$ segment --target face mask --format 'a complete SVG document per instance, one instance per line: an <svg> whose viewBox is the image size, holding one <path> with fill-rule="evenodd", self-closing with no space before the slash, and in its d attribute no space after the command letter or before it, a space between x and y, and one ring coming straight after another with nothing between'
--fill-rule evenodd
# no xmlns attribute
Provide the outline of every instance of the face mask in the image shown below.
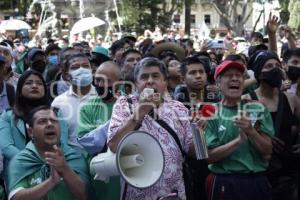
<svg viewBox="0 0 300 200"><path fill-rule="evenodd" d="M299 79L300 75L300 68L298 67L292 66L288 66L288 68L287 75L289 79L293 82L297 81Z"/></svg>
<svg viewBox="0 0 300 200"><path fill-rule="evenodd" d="M43 73L45 69L46 65L45 61L42 60L38 60L34 62L31 64L31 67L32 69L41 73Z"/></svg>
<svg viewBox="0 0 300 200"><path fill-rule="evenodd" d="M48 58L48 62L52 65L57 65L58 63L58 56L56 55L52 55L54 56L49 56Z"/></svg>
<svg viewBox="0 0 300 200"><path fill-rule="evenodd" d="M91 69L87 69L87 68L80 67L80 68L70 72L72 83L73 85L80 86L87 86L91 84L93 80L93 78L92 74Z"/></svg>
<svg viewBox="0 0 300 200"><path fill-rule="evenodd" d="M111 87L102 87L96 86L95 88L97 92L98 96L99 95L102 100L106 101L112 99L114 97L113 88ZM107 93L106 91L107 89Z"/></svg>
<svg viewBox="0 0 300 200"><path fill-rule="evenodd" d="M272 87L280 87L283 79L283 75L281 70L279 68L275 68L267 72L263 72L262 71L260 80L262 80L268 84Z"/></svg>

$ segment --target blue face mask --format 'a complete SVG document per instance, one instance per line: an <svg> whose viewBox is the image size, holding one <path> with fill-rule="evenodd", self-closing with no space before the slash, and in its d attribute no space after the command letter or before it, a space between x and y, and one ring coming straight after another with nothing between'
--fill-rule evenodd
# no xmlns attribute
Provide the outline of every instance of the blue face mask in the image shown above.
<svg viewBox="0 0 300 200"><path fill-rule="evenodd" d="M49 56L48 58L48 62L52 65L57 65L58 63L58 56L56 55L52 55L54 56Z"/></svg>
<svg viewBox="0 0 300 200"><path fill-rule="evenodd" d="M72 81L72 84L78 86L87 86L91 84L93 80L92 72L91 69L88 69L86 68L81 67L75 70L70 72L71 77Z"/></svg>

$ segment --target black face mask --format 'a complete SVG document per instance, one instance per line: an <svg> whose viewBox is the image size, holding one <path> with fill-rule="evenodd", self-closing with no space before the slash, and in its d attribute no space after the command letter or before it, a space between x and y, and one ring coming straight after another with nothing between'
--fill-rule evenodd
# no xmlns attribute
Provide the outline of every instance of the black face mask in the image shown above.
<svg viewBox="0 0 300 200"><path fill-rule="evenodd" d="M31 66L32 69L41 73L43 73L45 69L46 65L45 61L41 60L36 60L38 61L33 62Z"/></svg>
<svg viewBox="0 0 300 200"><path fill-rule="evenodd" d="M289 79L293 82L297 81L299 79L300 75L300 68L295 66L288 66L288 68L287 75Z"/></svg>
<svg viewBox="0 0 300 200"><path fill-rule="evenodd" d="M113 88L111 87L103 87L95 86L96 91L97 93L103 101L106 101L112 99L114 96ZM107 92L105 91L107 90ZM106 95L105 93L106 92Z"/></svg>
<svg viewBox="0 0 300 200"><path fill-rule="evenodd" d="M280 87L283 79L283 75L281 70L279 68L275 68L267 72L262 72L261 75L260 80L264 81L265 82L271 86L272 87Z"/></svg>

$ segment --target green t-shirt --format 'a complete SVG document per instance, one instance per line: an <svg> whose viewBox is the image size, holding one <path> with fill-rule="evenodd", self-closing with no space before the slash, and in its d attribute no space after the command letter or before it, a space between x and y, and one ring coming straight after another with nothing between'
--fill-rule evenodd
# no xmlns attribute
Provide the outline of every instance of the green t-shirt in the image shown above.
<svg viewBox="0 0 300 200"><path fill-rule="evenodd" d="M78 130L78 136L79 138L83 136L107 121L110 120L112 112L113 106L115 102L111 102L107 103L103 102L100 97L92 97L88 102L81 107L80 112ZM120 200L120 177L110 177L109 183L105 183L101 181L92 180L92 190L90 193L91 199L112 200ZM92 156L86 158L89 162Z"/></svg>
<svg viewBox="0 0 300 200"><path fill-rule="evenodd" d="M241 145L230 155L224 159L209 165L209 168L212 172L221 174L234 173L254 173L261 172L265 171L268 166L268 161L264 159L259 151L255 147L252 141L249 138L246 142ZM234 107L229 107L222 105L219 102L215 118L208 121L208 125L205 131L205 137L207 144L208 149L212 149L225 144L229 142L238 137L239 133L239 129L234 125L233 119L238 113L238 106ZM261 104L257 102L249 102L240 106L239 105L239 110L242 110L247 113L250 118L252 124L256 129L256 130L262 134L265 134L271 137L274 135L274 131L272 119L270 114L268 110Z"/></svg>
<svg viewBox="0 0 300 200"><path fill-rule="evenodd" d="M63 180L61 180L53 189L48 192L47 197L46 199L51 200L71 200L75 199L69 191ZM41 171L38 171L24 178L16 184L12 191L19 188L31 188L42 183L42 175Z"/></svg>
<svg viewBox="0 0 300 200"><path fill-rule="evenodd" d="M8 171L8 191L10 192L10 196L17 189L21 187L24 188L30 188L35 186L41 183L48 178L50 174L50 170L43 157L41 157L33 143L30 141L25 148L13 157L9 164ZM69 146L62 143L60 147L64 155L66 161L72 170L84 181L86 186L88 186L90 177L89 177L87 164L82 155L74 149ZM59 184L58 184L47 193L47 199L60 200L70 200L74 198L62 179Z"/></svg>
<svg viewBox="0 0 300 200"><path fill-rule="evenodd" d="M87 133L96 128L100 125L103 124L111 118L112 111L114 103L115 102L111 102L107 103L102 101L101 98L97 97L93 97L88 101L81 107L79 117L78 132L78 136L79 138L83 136Z"/></svg>

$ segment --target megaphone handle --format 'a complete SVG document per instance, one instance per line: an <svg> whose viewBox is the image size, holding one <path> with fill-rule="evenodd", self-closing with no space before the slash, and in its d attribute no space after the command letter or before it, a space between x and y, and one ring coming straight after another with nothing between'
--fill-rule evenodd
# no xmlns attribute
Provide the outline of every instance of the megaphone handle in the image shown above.
<svg viewBox="0 0 300 200"><path fill-rule="evenodd" d="M98 174L97 173L94 177L94 180L100 180L106 183L109 183L110 178L109 177Z"/></svg>

